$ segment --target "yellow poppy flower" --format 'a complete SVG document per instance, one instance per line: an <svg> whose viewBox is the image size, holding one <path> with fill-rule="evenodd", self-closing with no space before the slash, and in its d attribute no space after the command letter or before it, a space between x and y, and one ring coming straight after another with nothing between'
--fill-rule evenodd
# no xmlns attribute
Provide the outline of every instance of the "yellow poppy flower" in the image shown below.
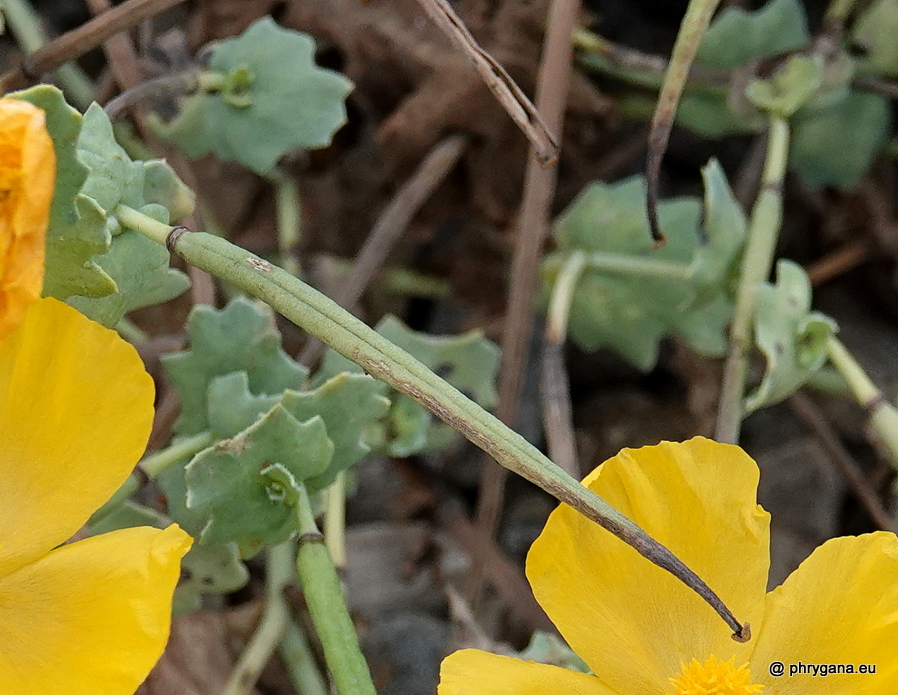
<svg viewBox="0 0 898 695"><path fill-rule="evenodd" d="M0 341L6 338L21 320L27 307L39 298L43 281L45 244L44 240L56 175L54 148L46 130L44 112L30 103L12 98L0 98Z"/></svg>
<svg viewBox="0 0 898 695"><path fill-rule="evenodd" d="M554 512L528 555L527 574L536 597L574 651L587 663L595 676L474 650L457 651L443 662L439 695L846 695L894 695L898 689L898 538L883 532L825 542L778 588L766 594L769 559L769 515L756 504L757 466L740 448L698 438L689 441L623 451L585 478L585 484L667 546L710 584L741 621L751 621L753 637L747 644L737 643L717 614L671 575L651 564L624 543L564 505Z"/></svg>
<svg viewBox="0 0 898 695"><path fill-rule="evenodd" d="M115 334L62 303L47 297L28 307L22 323L0 346L0 692L4 695L131 695L161 655L168 637L172 593L180 572L180 561L192 540L175 525L167 529L131 528L61 546L126 479L147 443L153 415L153 384L134 349Z"/></svg>

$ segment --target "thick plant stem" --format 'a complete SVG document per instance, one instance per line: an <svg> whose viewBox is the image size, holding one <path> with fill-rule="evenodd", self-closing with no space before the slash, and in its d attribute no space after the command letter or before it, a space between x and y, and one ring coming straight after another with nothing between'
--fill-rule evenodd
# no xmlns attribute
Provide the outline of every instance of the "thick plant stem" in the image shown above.
<svg viewBox="0 0 898 695"><path fill-rule="evenodd" d="M868 412L871 426L884 448L893 467L898 471L898 411L886 398L843 344L832 335L827 342L828 355L831 362L848 383L858 403Z"/></svg>
<svg viewBox="0 0 898 695"><path fill-rule="evenodd" d="M742 626L714 592L675 556L622 514L558 467L521 436L442 379L421 363L350 314L330 299L284 271L221 238L164 225L129 207L120 205L114 213L121 223L163 244L191 264L231 283L264 302L338 352L362 367L370 374L411 397L496 459L503 466L527 479L613 533L660 567L672 573L706 600L738 635L742 635Z"/></svg>
<svg viewBox="0 0 898 695"><path fill-rule="evenodd" d="M259 676L278 646L290 620L289 608L283 594L284 588L294 576L294 542L288 541L268 549L265 595L266 601L260 622L230 675L221 695L248 695L252 691Z"/></svg>
<svg viewBox="0 0 898 695"><path fill-rule="evenodd" d="M752 345L752 330L757 286L769 277L776 243L782 220L782 195L781 190L786 168L789 143L788 123L778 116L770 115L767 152L761 183L761 190L753 208L750 220L745 253L743 257L733 320L730 331L730 344L724 371L715 437L719 442L737 444L744 411L743 402L749 355Z"/></svg>
<svg viewBox="0 0 898 695"><path fill-rule="evenodd" d="M359 647L357 633L347 608L340 585L340 581L316 524L307 492L304 486L300 485L296 510L299 530L297 566L302 591L337 691L342 695L377 695L367 665Z"/></svg>

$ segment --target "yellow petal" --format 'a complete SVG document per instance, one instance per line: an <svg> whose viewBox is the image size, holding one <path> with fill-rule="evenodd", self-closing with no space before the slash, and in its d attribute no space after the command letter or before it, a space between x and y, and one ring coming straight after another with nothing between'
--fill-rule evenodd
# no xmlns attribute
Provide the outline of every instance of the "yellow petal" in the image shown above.
<svg viewBox="0 0 898 695"><path fill-rule="evenodd" d="M497 655L474 649L468 649L453 653L442 662L438 695L618 695L603 685L596 677L558 667Z"/></svg>
<svg viewBox="0 0 898 695"><path fill-rule="evenodd" d="M21 695L132 695L160 656L168 639L172 594L180 573L180 560L190 547L191 538L175 525L166 529L132 528L109 533L62 547L0 580L0 692Z"/></svg>
<svg viewBox="0 0 898 695"><path fill-rule="evenodd" d="M893 534L881 532L862 536L832 539L816 549L781 586L769 594L767 613L751 663L757 682L766 685L764 695L821 695L826 692L841 695L894 695L898 689L898 539ZM876 665L876 674L818 673L801 673L797 665L853 665L857 671L860 665ZM770 676L769 669L774 661L782 662L786 672L780 677ZM790 677L790 666L796 666L795 674Z"/></svg>
<svg viewBox="0 0 898 695"><path fill-rule="evenodd" d="M667 692L669 680L694 658L702 663L712 655L724 662L735 656L736 663L746 663L752 645L740 645L731 639L729 629L712 609L670 574L651 564L629 546L564 505L554 512L528 555L527 574L536 597L571 646L609 687L622 694ZM683 443L669 443L622 452L588 476L584 483L670 549L711 586L741 621L757 625L762 617L768 567L769 515L756 505L757 466L741 449L700 438Z"/></svg>
<svg viewBox="0 0 898 695"><path fill-rule="evenodd" d="M135 350L114 332L92 322L73 309L53 299L41 299L28 309L24 322L0 347L0 577L40 556L70 537L128 476L144 450L153 419L153 384Z"/></svg>
<svg viewBox="0 0 898 695"><path fill-rule="evenodd" d="M0 343L4 340L21 321L28 306L40 296L44 269L45 236L55 181L55 155L52 142L45 128L45 113L28 102L3 97L0 101Z"/></svg>

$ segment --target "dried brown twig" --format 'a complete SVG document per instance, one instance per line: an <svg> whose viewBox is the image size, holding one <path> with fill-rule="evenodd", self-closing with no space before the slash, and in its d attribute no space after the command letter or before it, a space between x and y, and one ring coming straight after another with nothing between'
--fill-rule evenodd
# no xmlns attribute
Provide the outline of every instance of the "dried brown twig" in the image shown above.
<svg viewBox="0 0 898 695"><path fill-rule="evenodd" d="M54 39L38 50L25 57L18 65L0 76L0 93L24 88L44 74L54 70L63 64L82 55L117 34L133 27L161 12L179 4L185 0L127 0L121 4L87 22L81 26Z"/></svg>
<svg viewBox="0 0 898 695"><path fill-rule="evenodd" d="M557 177L557 166L543 167L535 155L528 162L524 192L518 221L516 243L510 276L511 282L502 345L503 351L499 379L499 418L510 425L516 420L523 368L533 329L533 303L536 285L536 273L549 227ZM580 0L554 0L551 5L536 91L536 107L548 127L561 136L571 70L572 51L571 38L580 8ZM497 526L508 472L503 468L487 464L482 475L476 521L483 535L493 537ZM482 574L476 571L472 574L471 597L479 593Z"/></svg>
<svg viewBox="0 0 898 695"><path fill-rule="evenodd" d="M422 7L446 35L463 50L473 63L484 82L510 116L530 141L541 163L547 165L555 161L559 146L559 140L553 134L556 130L548 125L542 117L539 109L533 105L517 84L506 71L492 56L479 46L447 0L418 0Z"/></svg>
<svg viewBox="0 0 898 695"><path fill-rule="evenodd" d="M789 398L789 404L793 411L813 433L827 453L829 458L841 472L855 495L876 525L882 530L898 533L898 527L884 508L877 494L865 477L857 464L839 440L819 408L809 397L799 391Z"/></svg>

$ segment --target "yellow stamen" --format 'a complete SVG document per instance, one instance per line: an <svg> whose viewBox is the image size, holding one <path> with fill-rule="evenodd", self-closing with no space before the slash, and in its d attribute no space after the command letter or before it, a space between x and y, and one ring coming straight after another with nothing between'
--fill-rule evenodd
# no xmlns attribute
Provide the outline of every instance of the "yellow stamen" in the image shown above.
<svg viewBox="0 0 898 695"><path fill-rule="evenodd" d="M751 683L751 675L747 663L735 668L733 658L726 662L719 661L715 656L711 656L703 665L695 659L688 665L682 665L682 672L670 680L673 691L665 695L754 695L763 691L763 686Z"/></svg>

